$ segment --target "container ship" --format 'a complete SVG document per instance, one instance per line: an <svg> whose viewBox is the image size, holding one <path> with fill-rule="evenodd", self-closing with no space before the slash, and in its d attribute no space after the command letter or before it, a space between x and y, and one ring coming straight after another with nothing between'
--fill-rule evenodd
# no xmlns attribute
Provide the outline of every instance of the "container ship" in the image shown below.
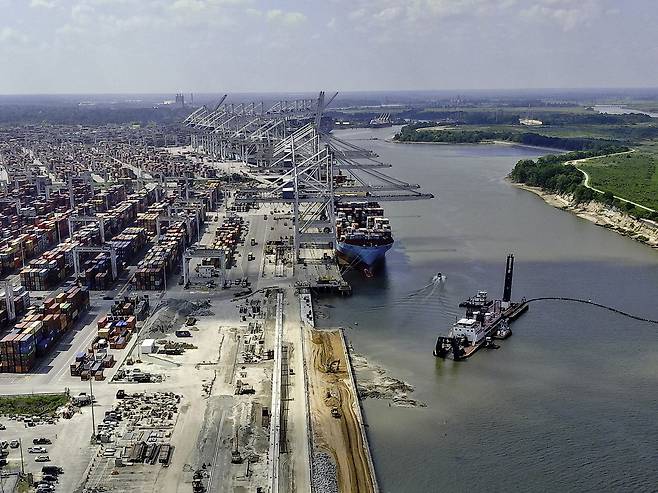
<svg viewBox="0 0 658 493"><path fill-rule="evenodd" d="M340 202L335 205L336 215L336 249L339 254L352 264L359 264L368 271L383 258L394 242L388 218L384 217L384 209L376 202Z"/></svg>

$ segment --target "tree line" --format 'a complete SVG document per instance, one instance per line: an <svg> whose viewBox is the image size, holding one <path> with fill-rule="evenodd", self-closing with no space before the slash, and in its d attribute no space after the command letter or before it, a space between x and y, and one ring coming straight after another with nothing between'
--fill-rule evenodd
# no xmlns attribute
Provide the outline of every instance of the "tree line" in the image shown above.
<svg viewBox="0 0 658 493"><path fill-rule="evenodd" d="M658 222L658 213L648 211L637 207L630 203L617 200L609 190L601 194L583 185L584 177L581 171L571 164L563 164L569 161L628 151L627 147L621 146L589 151L579 151L556 155L549 155L541 157L536 160L525 159L518 162L509 176L512 181L540 188L553 193L568 194L572 195L576 203L586 203L594 200L623 211L639 219L650 219Z"/></svg>
<svg viewBox="0 0 658 493"><path fill-rule="evenodd" d="M548 136L532 132L519 132L503 130L470 130L466 129L456 130L424 131L417 131L435 125L430 123L418 123L402 127L394 139L400 142L456 143L478 143L497 140L517 143L527 145L573 151L606 151L611 148L624 146L622 142L616 140L581 137L560 137Z"/></svg>

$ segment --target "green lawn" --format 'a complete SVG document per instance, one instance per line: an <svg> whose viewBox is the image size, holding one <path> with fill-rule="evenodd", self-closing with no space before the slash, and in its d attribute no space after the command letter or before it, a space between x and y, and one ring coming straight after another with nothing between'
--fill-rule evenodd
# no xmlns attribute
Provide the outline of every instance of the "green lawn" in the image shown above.
<svg viewBox="0 0 658 493"><path fill-rule="evenodd" d="M69 401L69 397L64 394L48 394L46 395L30 395L4 396L0 397L0 414L5 415L52 415L60 407Z"/></svg>
<svg viewBox="0 0 658 493"><path fill-rule="evenodd" d="M604 157L590 160L585 164L578 166L590 175L590 185L601 190L610 192L617 196L633 201L653 209L658 209L658 155L640 151L635 153L616 156Z"/></svg>

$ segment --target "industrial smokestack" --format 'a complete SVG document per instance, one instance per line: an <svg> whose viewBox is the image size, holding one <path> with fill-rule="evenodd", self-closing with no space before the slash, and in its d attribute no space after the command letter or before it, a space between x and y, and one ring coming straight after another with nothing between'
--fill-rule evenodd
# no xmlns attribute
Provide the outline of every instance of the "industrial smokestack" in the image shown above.
<svg viewBox="0 0 658 493"><path fill-rule="evenodd" d="M514 255L510 253L507 257L505 277L504 288L502 302L503 308L507 308L511 300L512 286L513 277L514 261Z"/></svg>

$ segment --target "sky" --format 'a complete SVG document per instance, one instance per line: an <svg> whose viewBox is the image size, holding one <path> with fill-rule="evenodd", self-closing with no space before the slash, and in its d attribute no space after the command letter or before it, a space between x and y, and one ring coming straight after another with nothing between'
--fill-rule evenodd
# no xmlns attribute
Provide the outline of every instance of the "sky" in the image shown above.
<svg viewBox="0 0 658 493"><path fill-rule="evenodd" d="M555 88L657 87L658 79L658 0L0 0L0 94L227 92L295 91L439 90Z"/></svg>

